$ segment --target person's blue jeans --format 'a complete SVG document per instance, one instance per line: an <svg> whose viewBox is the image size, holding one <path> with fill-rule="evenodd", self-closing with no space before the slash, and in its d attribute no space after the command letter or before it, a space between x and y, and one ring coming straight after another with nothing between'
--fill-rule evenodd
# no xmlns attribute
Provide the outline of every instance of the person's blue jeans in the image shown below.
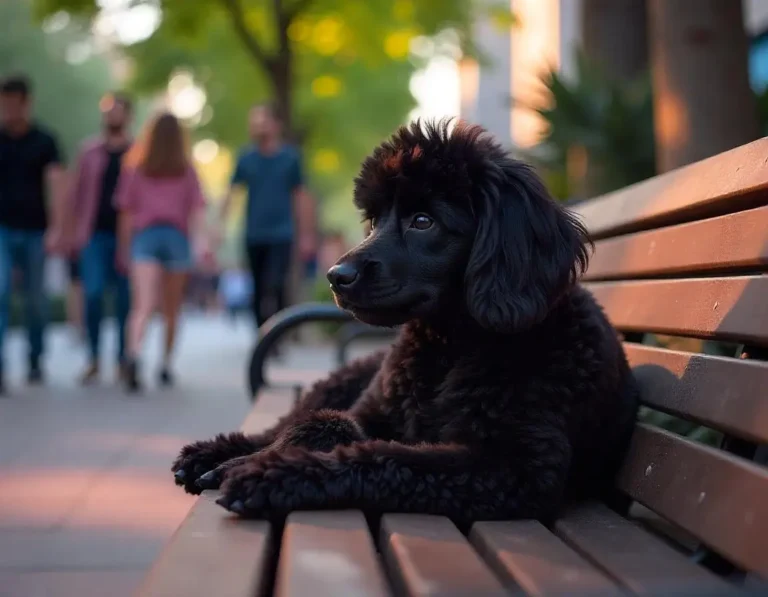
<svg viewBox="0 0 768 597"><path fill-rule="evenodd" d="M97 364L99 355L101 322L103 317L103 302L107 288L112 287L114 291L114 306L118 329L118 359L121 363L124 357L126 322L130 306L130 292L128 278L117 270L116 265L117 237L114 233L96 231L92 236L89 242L82 251L80 257L80 272L85 298L85 319L92 362Z"/></svg>
<svg viewBox="0 0 768 597"><path fill-rule="evenodd" d="M23 279L25 318L29 341L29 359L32 368L37 368L43 352L43 338L48 306L44 283L45 262L44 231L16 229L0 226L0 367L2 362L4 338L8 330L14 268L18 268Z"/></svg>

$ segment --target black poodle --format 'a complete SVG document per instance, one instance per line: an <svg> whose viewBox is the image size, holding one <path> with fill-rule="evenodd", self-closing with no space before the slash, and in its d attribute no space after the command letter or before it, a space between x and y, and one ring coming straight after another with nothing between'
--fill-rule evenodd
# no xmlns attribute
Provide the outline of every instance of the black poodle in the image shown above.
<svg viewBox="0 0 768 597"><path fill-rule="evenodd" d="M638 407L636 387L617 336L593 298L576 282L589 261L586 230L550 196L532 168L512 158L479 127L445 122L403 128L367 158L356 181L354 199L373 231L327 273L338 304L362 321L381 326L404 325L391 349L350 364L313 386L291 413L264 435L230 434L185 446L173 466L176 481L192 493L221 486L220 505L245 517L283 516L291 510L359 508L372 513L391 512L441 514L463 524L476 520L523 518L552 519L567 500L600 495L608 490L628 444Z"/></svg>

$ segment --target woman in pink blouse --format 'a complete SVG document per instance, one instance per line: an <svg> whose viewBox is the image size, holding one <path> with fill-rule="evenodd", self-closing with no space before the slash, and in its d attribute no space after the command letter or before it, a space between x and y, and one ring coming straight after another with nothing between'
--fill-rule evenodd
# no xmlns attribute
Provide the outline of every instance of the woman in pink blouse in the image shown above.
<svg viewBox="0 0 768 597"><path fill-rule="evenodd" d="M198 253L210 253L204 234L205 202L198 178L188 157L186 137L177 118L169 113L163 113L150 123L142 136L125 157L115 204L120 213L120 256L129 265L132 297L132 306L128 321L125 380L129 391L137 391L141 387L138 362L145 330L155 310L161 306L166 324L166 340L164 358L159 374L160 384L169 385L173 382L170 366L178 317L188 274L193 265L192 235L199 240Z"/></svg>

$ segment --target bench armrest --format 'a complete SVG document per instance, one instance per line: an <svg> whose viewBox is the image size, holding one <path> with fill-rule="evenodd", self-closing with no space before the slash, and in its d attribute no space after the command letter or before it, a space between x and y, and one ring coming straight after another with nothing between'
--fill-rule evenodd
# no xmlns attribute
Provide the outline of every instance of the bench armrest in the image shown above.
<svg viewBox="0 0 768 597"><path fill-rule="evenodd" d="M260 337L252 353L248 370L248 384L251 400L255 401L257 393L263 386L268 384L264 376L264 371L266 359L276 342L292 330L306 323L315 322L349 322L354 320L352 316L331 303L306 303L285 308L268 319L260 328Z"/></svg>

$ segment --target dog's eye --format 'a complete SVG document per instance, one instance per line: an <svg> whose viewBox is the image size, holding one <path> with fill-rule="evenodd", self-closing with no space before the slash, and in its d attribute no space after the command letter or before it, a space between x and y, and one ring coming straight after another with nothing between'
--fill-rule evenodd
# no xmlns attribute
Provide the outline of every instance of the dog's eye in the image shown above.
<svg viewBox="0 0 768 597"><path fill-rule="evenodd" d="M425 214L416 214L412 220L411 227L420 230L426 230L430 228L433 224L433 219Z"/></svg>

